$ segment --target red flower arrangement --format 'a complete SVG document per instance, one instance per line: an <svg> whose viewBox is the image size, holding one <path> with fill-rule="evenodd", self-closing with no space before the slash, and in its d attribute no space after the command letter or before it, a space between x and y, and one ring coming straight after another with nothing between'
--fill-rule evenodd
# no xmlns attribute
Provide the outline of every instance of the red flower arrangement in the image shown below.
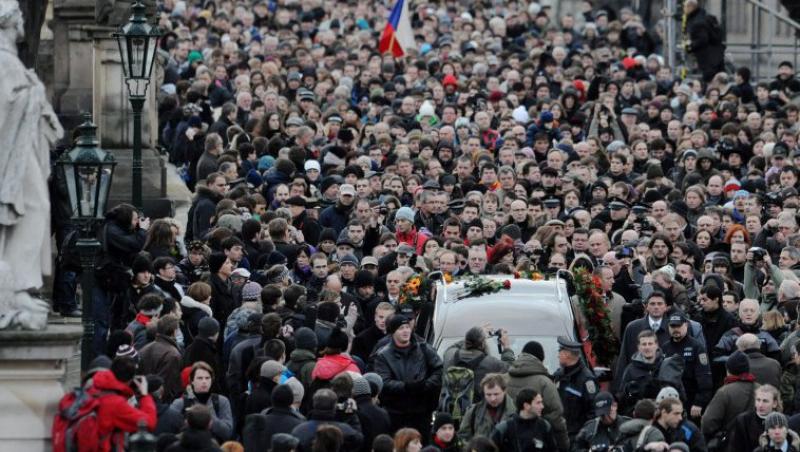
<svg viewBox="0 0 800 452"><path fill-rule="evenodd" d="M481 296L487 294L492 294L504 290L510 290L511 286L511 280L496 281L482 276L475 276L466 278L464 285L465 293L458 297L460 299Z"/></svg>
<svg viewBox="0 0 800 452"><path fill-rule="evenodd" d="M598 276L593 276L589 271L583 268L578 268L573 273L577 300L587 324L585 325L588 335L588 339L591 344L598 344L598 348L592 347L589 351L598 363L610 366L620 346L612 328L609 309L604 300L601 281Z"/></svg>

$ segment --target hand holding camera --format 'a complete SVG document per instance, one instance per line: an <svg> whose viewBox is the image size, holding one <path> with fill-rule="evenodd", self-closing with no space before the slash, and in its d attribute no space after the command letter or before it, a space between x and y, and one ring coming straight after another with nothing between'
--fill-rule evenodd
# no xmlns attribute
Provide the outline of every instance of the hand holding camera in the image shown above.
<svg viewBox="0 0 800 452"><path fill-rule="evenodd" d="M133 384L135 388L135 392L140 396L144 396L148 394L148 384L145 376L140 375L136 375L133 380Z"/></svg>

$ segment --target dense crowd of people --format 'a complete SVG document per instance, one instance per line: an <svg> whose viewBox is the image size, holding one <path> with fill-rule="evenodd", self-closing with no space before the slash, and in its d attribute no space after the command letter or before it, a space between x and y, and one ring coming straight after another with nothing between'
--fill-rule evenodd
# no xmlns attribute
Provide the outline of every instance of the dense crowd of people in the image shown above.
<svg viewBox="0 0 800 452"><path fill-rule="evenodd" d="M746 66L726 72L717 22L694 0L684 1L686 51L697 60L697 75L684 78L663 59L664 23L625 5L583 1L577 14L559 13L554 1L410 2L408 8L416 45L399 58L376 51L392 5L388 2L326 1L163 0L157 3L160 28L159 142L194 194L186 225L169 218L150 220L125 203L110 210L99 233L103 246L93 296L96 359L83 380L85 390L99 399L100 449L120 451L141 421L158 436L158 450L296 451L800 451L800 334L797 329L800 282L798 79L790 62L782 62L775 80L753 84ZM438 271L449 277L537 271L545 275L582 267L596 277L618 349L610 363L589 360L584 343L607 346L587 328L576 328L578 342L561 336L555 351L533 340L514 351L507 331L476 325L440 357L421 334L429 312L402 296L409 278ZM70 256L61 256L54 307L66 315L77 315ZM466 406L441 404L458 374L465 382ZM558 354L559 369L545 367L547 354ZM592 323L575 308L576 323Z"/></svg>

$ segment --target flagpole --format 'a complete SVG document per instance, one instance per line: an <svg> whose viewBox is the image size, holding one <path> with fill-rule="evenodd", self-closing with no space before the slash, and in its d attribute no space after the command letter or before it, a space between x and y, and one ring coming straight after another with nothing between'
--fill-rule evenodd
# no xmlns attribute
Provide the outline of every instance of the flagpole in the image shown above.
<svg viewBox="0 0 800 452"><path fill-rule="evenodd" d="M395 34L393 31L391 38L389 46L389 50L392 54L393 56L394 52L394 48L396 37L395 39Z"/></svg>

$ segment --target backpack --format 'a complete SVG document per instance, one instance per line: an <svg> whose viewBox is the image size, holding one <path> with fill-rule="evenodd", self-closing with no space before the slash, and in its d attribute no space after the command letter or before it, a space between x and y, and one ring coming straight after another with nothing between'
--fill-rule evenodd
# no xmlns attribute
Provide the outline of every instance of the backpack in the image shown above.
<svg viewBox="0 0 800 452"><path fill-rule="evenodd" d="M449 413L455 422L457 429L467 410L472 404L474 400L475 371L486 356L484 354L467 362L460 360L458 352L455 353L454 364L462 364L449 367L443 376L442 389L441 389L437 411Z"/></svg>
<svg viewBox="0 0 800 452"><path fill-rule="evenodd" d="M105 438L100 438L97 412L102 397L114 393L107 391L103 392L91 393L84 388L75 388L74 390L64 395L59 403L57 412L52 427L52 440L53 452L96 452L101 450Z"/></svg>
<svg viewBox="0 0 800 452"><path fill-rule="evenodd" d="M724 39L723 31L719 22L717 18L711 14L707 14L705 18L706 26L709 38L709 44L714 45L719 45L723 43Z"/></svg>

